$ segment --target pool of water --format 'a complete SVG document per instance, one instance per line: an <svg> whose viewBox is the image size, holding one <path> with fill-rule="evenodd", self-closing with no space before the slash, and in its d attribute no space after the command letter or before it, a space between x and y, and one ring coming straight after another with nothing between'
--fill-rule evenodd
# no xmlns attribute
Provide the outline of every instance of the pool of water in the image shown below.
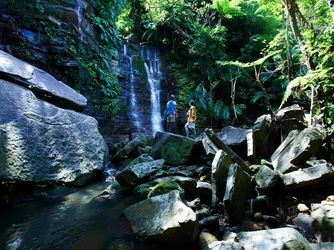
<svg viewBox="0 0 334 250"><path fill-rule="evenodd" d="M60 198L35 200L11 205L0 210L0 249L13 250L20 249L70 249L74 250L78 249L102 250L106 249L129 250L142 250L146 249L150 250L161 249L176 249L178 248L159 243L149 243L136 238L133 234L131 229L126 219L122 213L123 209L137 202L136 198L131 195L119 195L109 199L100 198L93 199L98 194L106 188L109 184L105 182L101 182L79 190L73 193Z"/></svg>

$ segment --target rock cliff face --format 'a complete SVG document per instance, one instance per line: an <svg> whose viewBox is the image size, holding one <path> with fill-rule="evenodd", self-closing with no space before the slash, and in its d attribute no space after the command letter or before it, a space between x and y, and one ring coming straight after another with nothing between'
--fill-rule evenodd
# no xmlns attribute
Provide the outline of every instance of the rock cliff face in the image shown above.
<svg viewBox="0 0 334 250"><path fill-rule="evenodd" d="M114 141L127 138L134 132L146 132L152 139L156 130L161 130L157 124L161 125L160 116L163 110L164 103L168 101L168 96L173 90L173 85L167 76L167 67L163 60L163 54L157 50L154 59L159 65L159 70L154 77L155 84L159 84L159 88L152 90L147 76L145 64L149 65L151 63L144 52L148 49L135 44L119 45L111 57L107 59L112 66L109 70L110 75L115 76L118 80L119 86L122 90L118 97L119 101L118 106L120 110L116 115L101 111L101 108L96 108L96 100L101 101L103 98L97 94L97 91L86 83L86 76L82 76L82 67L74 57L72 49L79 44L93 50L98 48L97 42L100 38L100 34L94 27L89 18L89 14L96 14L96 10L92 6L89 0L50 0L39 2L28 0L19 2L12 0L0 0L0 49L49 73L57 79L63 82L79 92L87 98L87 105L83 112L98 119L99 129L106 140ZM154 109L153 104L159 104ZM151 47L149 50L155 51ZM155 98L151 97L155 94Z"/></svg>

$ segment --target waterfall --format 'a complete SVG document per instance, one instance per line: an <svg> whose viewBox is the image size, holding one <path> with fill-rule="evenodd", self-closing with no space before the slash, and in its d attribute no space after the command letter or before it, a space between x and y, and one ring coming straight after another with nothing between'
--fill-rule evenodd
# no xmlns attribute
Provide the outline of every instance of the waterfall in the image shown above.
<svg viewBox="0 0 334 250"><path fill-rule="evenodd" d="M142 47L142 52L141 50L142 57L145 61L145 68L150 89L150 109L151 107L150 113L151 119L150 117L151 123L151 136L155 136L156 132L163 131L162 122L161 124L162 119L161 114L160 99L160 95L161 89L160 84L162 76L160 69L159 53L157 49L148 47Z"/></svg>
<svg viewBox="0 0 334 250"><path fill-rule="evenodd" d="M132 64L133 59L132 57L127 55L127 48L125 44L123 49L125 57L129 59L129 66L130 70L129 72L128 81L130 85L130 112L132 121L134 126L136 127L137 131L140 131L142 128L142 122L140 118L135 89L135 83L136 83L134 75L133 62Z"/></svg>

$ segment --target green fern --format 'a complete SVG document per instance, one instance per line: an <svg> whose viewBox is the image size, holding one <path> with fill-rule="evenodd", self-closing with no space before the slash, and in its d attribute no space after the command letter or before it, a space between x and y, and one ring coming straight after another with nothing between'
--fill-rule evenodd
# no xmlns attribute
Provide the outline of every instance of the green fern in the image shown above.
<svg viewBox="0 0 334 250"><path fill-rule="evenodd" d="M231 0L233 1L225 0L214 0L212 4L213 9L217 10L217 11L221 17L222 18L231 18L237 16L241 16L245 14L241 11L241 9L238 5L243 1L239 0Z"/></svg>
<svg viewBox="0 0 334 250"><path fill-rule="evenodd" d="M293 93L293 89L297 87L301 87L301 89L304 89L310 86L310 84L317 82L321 79L331 79L332 77L330 73L334 68L329 68L325 69L313 71L310 71L309 73L304 76L298 77L293 80L288 84L285 92L280 106L279 109L281 108L291 95Z"/></svg>

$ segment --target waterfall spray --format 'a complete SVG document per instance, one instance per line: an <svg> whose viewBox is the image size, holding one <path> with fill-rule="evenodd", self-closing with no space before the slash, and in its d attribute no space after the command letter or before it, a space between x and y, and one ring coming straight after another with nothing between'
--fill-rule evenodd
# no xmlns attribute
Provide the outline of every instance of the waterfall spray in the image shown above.
<svg viewBox="0 0 334 250"><path fill-rule="evenodd" d="M163 131L162 122L160 103L160 95L161 89L160 84L162 76L160 69L159 54L158 50L153 48L147 47L142 47L142 56L145 61L145 68L150 89L151 115L151 124L152 128L151 132L151 136L155 136L155 133L159 131Z"/></svg>

